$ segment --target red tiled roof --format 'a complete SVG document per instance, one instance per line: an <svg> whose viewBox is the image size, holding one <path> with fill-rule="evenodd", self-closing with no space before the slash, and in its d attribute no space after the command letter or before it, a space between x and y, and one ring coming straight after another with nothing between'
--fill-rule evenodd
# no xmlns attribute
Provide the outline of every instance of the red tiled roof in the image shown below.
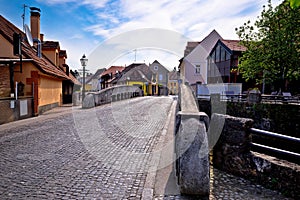
<svg viewBox="0 0 300 200"><path fill-rule="evenodd" d="M247 50L245 46L244 48L244 46L240 44L240 40L221 40L230 50L235 51L245 51Z"/></svg>
<svg viewBox="0 0 300 200"><path fill-rule="evenodd" d="M58 41L44 41L42 47L43 50L52 49L60 49L60 46Z"/></svg>
<svg viewBox="0 0 300 200"><path fill-rule="evenodd" d="M101 74L101 76L108 75L106 74L111 74L111 72L114 76L118 70L118 72L121 72L126 68L122 66L112 66L109 68Z"/></svg>
<svg viewBox="0 0 300 200"><path fill-rule="evenodd" d="M43 55L40 59L37 55L36 49L30 46L30 44L26 41L22 41L22 54L24 58L33 60L32 62L39 70L45 74L55 77L64 79L65 80L70 80L76 84L80 84L73 75L70 74L69 76L62 70L54 65L53 63L44 56ZM8 41L12 44L13 44L13 34L16 33L20 33L22 36L22 38L26 38L26 37L25 33L24 33L14 25L3 17L4 16L0 15L0 34Z"/></svg>

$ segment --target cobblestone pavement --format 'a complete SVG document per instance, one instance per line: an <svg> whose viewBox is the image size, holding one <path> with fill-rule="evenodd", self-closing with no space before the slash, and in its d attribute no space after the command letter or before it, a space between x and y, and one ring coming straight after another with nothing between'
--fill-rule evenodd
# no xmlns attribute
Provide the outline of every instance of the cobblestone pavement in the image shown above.
<svg viewBox="0 0 300 200"><path fill-rule="evenodd" d="M114 103L101 106L94 109L83 110L77 107L69 107L54 109L38 117L2 125L0 127L0 199L141 199L145 185L149 176L148 170L153 165L152 154L157 146L170 108L173 100L167 97L144 97ZM246 180L229 175L216 169L211 169L211 192L210 199L285 199L278 193L250 183ZM165 196L164 195L156 196L155 199L196 199L194 198L174 194Z"/></svg>
<svg viewBox="0 0 300 200"><path fill-rule="evenodd" d="M259 185L256 185L245 179L231 175L225 172L218 170L214 168L211 168L210 173L211 178L210 183L210 193L209 198L200 198L185 196L179 194L167 195L159 195L155 196L154 200L191 200L198 199L221 200L225 199L230 200L242 199L253 200L259 200L263 199L267 200L271 199L276 200L287 200L290 198L285 197L277 191L273 191L265 188Z"/></svg>
<svg viewBox="0 0 300 200"><path fill-rule="evenodd" d="M101 106L94 109L83 110L78 108L64 109L62 113L55 109L39 117L0 126L0 199L141 199L148 169L150 165L151 154L160 136L173 100L167 97L144 97L114 103Z"/></svg>

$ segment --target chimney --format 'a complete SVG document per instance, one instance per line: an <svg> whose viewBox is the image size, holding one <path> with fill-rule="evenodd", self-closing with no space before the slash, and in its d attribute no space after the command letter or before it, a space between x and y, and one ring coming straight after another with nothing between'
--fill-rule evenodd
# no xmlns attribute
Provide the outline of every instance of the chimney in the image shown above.
<svg viewBox="0 0 300 200"><path fill-rule="evenodd" d="M40 40L42 44L44 40L44 34L40 34Z"/></svg>
<svg viewBox="0 0 300 200"><path fill-rule="evenodd" d="M31 32L33 39L37 39L40 40L40 10L39 8L31 7L30 6L31 12L30 22L31 28Z"/></svg>

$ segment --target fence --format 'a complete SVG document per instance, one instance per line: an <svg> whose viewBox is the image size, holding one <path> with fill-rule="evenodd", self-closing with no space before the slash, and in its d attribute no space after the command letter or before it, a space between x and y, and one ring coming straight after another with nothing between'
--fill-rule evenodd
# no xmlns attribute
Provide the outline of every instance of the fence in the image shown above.
<svg viewBox="0 0 300 200"><path fill-rule="evenodd" d="M299 150L300 143L300 139L295 137L288 136L259 129L251 128L252 138L252 149L253 151L262 153L277 157L278 158L284 159L295 163L300 164L300 148Z"/></svg>
<svg viewBox="0 0 300 200"><path fill-rule="evenodd" d="M300 96L296 95L295 96L277 95L258 95L260 96L254 95L258 97L254 100L250 99L248 94L220 94L220 100L222 101L241 102L251 102L249 103L256 102L268 103L279 104L283 104L281 103L290 104L288 103L295 104L300 104ZM200 99L205 99L210 100L211 96L211 95L207 94L209 95L198 95L197 98Z"/></svg>
<svg viewBox="0 0 300 200"><path fill-rule="evenodd" d="M300 195L300 186L299 182L300 172L300 166L297 164L272 157L271 157L266 154L271 148L272 152L275 148L275 153L280 154L286 159L291 155L294 160L296 155L299 160L299 139L252 128L253 119L241 118L213 113L208 134L209 138L209 143L213 143L216 138L213 137L216 133L221 132L221 134L213 149L213 165L215 167L238 176L243 177L265 187L282 192L286 195L295 199L299 199ZM260 138L263 136L267 138L263 141L258 141L257 136ZM268 148L260 149L262 153L257 152L257 147L261 148L263 146ZM277 145L274 149L273 145Z"/></svg>

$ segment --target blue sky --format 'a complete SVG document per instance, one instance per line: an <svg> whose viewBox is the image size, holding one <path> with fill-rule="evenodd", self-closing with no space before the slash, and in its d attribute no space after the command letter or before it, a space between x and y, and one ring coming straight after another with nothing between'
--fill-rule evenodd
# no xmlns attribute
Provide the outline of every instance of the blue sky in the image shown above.
<svg viewBox="0 0 300 200"><path fill-rule="evenodd" d="M201 40L214 29L218 31L223 38L228 39L238 39L234 29L240 26L249 19L253 21L260 14L263 5L267 4L267 0L175 0L115 0L111 1L107 0L83 0L81 1L73 0L0 0L0 14L6 18L22 30L22 24L23 4L37 7L41 9L41 31L45 36L45 40L52 40L60 42L61 49L66 49L68 54L67 64L74 69L80 68L80 64L79 60L84 52L88 57L98 48L104 48L100 45L111 40L115 43L116 38L120 39L120 35L124 35L123 40L127 40L129 30L134 39L135 30L146 28L152 28L165 29L181 35L187 39L197 41ZM146 48L140 47L136 52L128 47L127 52L118 55L108 64L113 65L128 65L136 60L136 62L142 62L151 63L156 59L170 69L178 65L178 59L183 56L183 51L186 44L181 44L176 47L178 51L174 52L158 48ZM108 67L94 61L89 66L92 73L98 68ZM25 23L29 25L29 9L26 9L26 16ZM283 0L273 0L273 5L278 5ZM96 59L94 55L94 60L101 60L101 54ZM164 38L157 38L162 42L164 42ZM177 54L182 51L182 55Z"/></svg>

